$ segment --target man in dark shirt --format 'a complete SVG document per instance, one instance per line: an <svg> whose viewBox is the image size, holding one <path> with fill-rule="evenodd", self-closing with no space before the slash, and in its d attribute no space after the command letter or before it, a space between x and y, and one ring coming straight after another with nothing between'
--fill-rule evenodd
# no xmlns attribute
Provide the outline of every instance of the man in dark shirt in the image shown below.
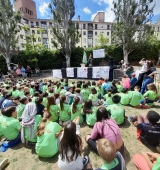
<svg viewBox="0 0 160 170"><path fill-rule="evenodd" d="M157 122L160 120L160 115L156 112L152 110L150 110L147 114L147 116L143 117L140 115L134 117L130 117L131 122L133 122L137 128L137 134L138 138L142 143L151 145L156 147L157 146L160 144L160 123Z"/></svg>

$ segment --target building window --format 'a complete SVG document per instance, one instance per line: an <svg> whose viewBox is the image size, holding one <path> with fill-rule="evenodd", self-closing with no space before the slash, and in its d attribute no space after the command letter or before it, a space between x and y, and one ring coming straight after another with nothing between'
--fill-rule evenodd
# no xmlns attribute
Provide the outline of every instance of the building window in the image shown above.
<svg viewBox="0 0 160 170"><path fill-rule="evenodd" d="M109 36L109 32L107 32L107 36Z"/></svg>
<svg viewBox="0 0 160 170"><path fill-rule="evenodd" d="M97 24L95 24L95 29L97 29Z"/></svg>
<svg viewBox="0 0 160 170"><path fill-rule="evenodd" d="M27 8L25 8L25 12L27 13Z"/></svg>
<svg viewBox="0 0 160 170"><path fill-rule="evenodd" d="M86 48L86 46L83 47Z"/></svg>
<svg viewBox="0 0 160 170"><path fill-rule="evenodd" d="M38 41L39 42L41 42L41 38L39 36Z"/></svg>
<svg viewBox="0 0 160 170"><path fill-rule="evenodd" d="M86 31L83 31L83 35L86 35Z"/></svg>
<svg viewBox="0 0 160 170"><path fill-rule="evenodd" d="M52 35L53 34L53 30L50 30L50 34Z"/></svg>
<svg viewBox="0 0 160 170"><path fill-rule="evenodd" d="M39 26L39 22L36 22L36 26Z"/></svg>
<svg viewBox="0 0 160 170"><path fill-rule="evenodd" d="M86 24L83 24L83 29L86 29Z"/></svg>
<svg viewBox="0 0 160 170"><path fill-rule="evenodd" d="M159 28L159 26L157 31L160 31Z"/></svg>
<svg viewBox="0 0 160 170"><path fill-rule="evenodd" d="M85 39L84 37L83 42L86 43L86 38Z"/></svg>
<svg viewBox="0 0 160 170"><path fill-rule="evenodd" d="M110 30L110 25L107 25L107 30Z"/></svg>
<svg viewBox="0 0 160 170"><path fill-rule="evenodd" d="M35 34L35 30L32 30L32 34Z"/></svg>
<svg viewBox="0 0 160 170"><path fill-rule="evenodd" d="M41 31L37 30L37 34L40 34L40 32Z"/></svg>
<svg viewBox="0 0 160 170"><path fill-rule="evenodd" d="M50 29L52 27L52 23L50 21L49 25Z"/></svg>
<svg viewBox="0 0 160 170"><path fill-rule="evenodd" d="M95 35L97 35L97 32L95 32Z"/></svg>

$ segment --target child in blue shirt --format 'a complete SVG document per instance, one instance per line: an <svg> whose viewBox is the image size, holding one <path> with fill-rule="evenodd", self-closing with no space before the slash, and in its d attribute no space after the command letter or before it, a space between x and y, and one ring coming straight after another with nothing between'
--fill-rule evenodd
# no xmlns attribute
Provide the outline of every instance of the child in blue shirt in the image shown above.
<svg viewBox="0 0 160 170"><path fill-rule="evenodd" d="M134 86L137 81L137 78L135 76L137 75L133 73L131 76L132 77L130 81L131 86Z"/></svg>

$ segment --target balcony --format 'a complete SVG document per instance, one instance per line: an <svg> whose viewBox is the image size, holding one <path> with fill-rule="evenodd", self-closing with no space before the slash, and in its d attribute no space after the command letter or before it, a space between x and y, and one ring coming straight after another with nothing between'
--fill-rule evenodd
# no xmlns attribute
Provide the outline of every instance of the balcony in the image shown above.
<svg viewBox="0 0 160 170"><path fill-rule="evenodd" d="M93 26L88 26L88 30L93 30Z"/></svg>

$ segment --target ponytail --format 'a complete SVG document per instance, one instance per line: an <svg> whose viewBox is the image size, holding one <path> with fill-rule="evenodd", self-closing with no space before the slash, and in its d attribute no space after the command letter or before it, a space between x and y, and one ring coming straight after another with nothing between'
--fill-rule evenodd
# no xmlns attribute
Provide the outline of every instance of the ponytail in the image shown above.
<svg viewBox="0 0 160 170"><path fill-rule="evenodd" d="M81 98L78 97L74 98L74 101L72 106L72 110L73 114L77 111L77 107L76 107L80 100L80 99Z"/></svg>
<svg viewBox="0 0 160 170"><path fill-rule="evenodd" d="M47 122L52 115L48 112L45 112L44 115L44 117L43 117L41 122L37 129L37 131L36 135L38 136L42 136L43 135L45 131L45 127Z"/></svg>
<svg viewBox="0 0 160 170"><path fill-rule="evenodd" d="M108 97L111 97L111 92L108 92Z"/></svg>
<svg viewBox="0 0 160 170"><path fill-rule="evenodd" d="M61 95L60 102L60 107L63 112L64 109L64 105L63 107L64 102L66 99L67 98L63 95L62 97Z"/></svg>

